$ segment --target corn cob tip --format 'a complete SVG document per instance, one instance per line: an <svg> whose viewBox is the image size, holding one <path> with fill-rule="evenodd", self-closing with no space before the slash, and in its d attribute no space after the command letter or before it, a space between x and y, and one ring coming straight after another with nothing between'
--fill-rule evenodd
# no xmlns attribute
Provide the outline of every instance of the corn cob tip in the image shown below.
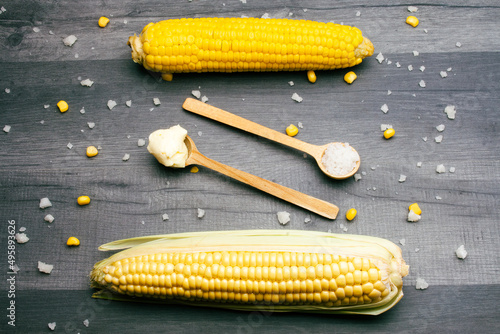
<svg viewBox="0 0 500 334"><path fill-rule="evenodd" d="M142 64L143 62L143 45L139 37L134 34L134 35L129 37L127 44L127 45L131 47L132 58L135 63Z"/></svg>
<svg viewBox="0 0 500 334"><path fill-rule="evenodd" d="M374 54L374 48L373 44L368 38L364 37L362 41L357 47L354 51L355 57L358 58L363 59L370 56Z"/></svg>

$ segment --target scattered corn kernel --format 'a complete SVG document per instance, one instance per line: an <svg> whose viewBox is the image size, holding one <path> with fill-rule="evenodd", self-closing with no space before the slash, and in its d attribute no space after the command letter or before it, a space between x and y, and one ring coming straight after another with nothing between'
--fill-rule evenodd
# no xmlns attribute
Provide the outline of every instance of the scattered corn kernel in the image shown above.
<svg viewBox="0 0 500 334"><path fill-rule="evenodd" d="M190 171L192 173L197 173L199 170L200 169L196 166L193 166Z"/></svg>
<svg viewBox="0 0 500 334"><path fill-rule="evenodd" d="M385 130L383 135L385 139L388 139L394 136L395 134L395 130L393 128L389 128Z"/></svg>
<svg viewBox="0 0 500 334"><path fill-rule="evenodd" d="M353 71L349 71L351 72L346 73L344 77L344 81L348 83L348 84L352 84L357 78L357 76Z"/></svg>
<svg viewBox="0 0 500 334"><path fill-rule="evenodd" d="M287 135L292 137L297 135L298 133L298 129L295 125L291 124L286 128L286 131Z"/></svg>
<svg viewBox="0 0 500 334"><path fill-rule="evenodd" d="M418 203L414 203L409 206L409 210L414 212L415 214L420 215L421 215L422 211L419 206Z"/></svg>
<svg viewBox="0 0 500 334"><path fill-rule="evenodd" d="M109 19L109 18L103 16L99 18L98 23L99 27L103 27L102 28L106 27L110 20Z"/></svg>
<svg viewBox="0 0 500 334"><path fill-rule="evenodd" d="M313 70L309 70L307 73L307 75L309 82L314 83L315 83L317 78L316 79L316 75L314 71Z"/></svg>
<svg viewBox="0 0 500 334"><path fill-rule="evenodd" d="M67 245L70 246L79 246L80 244L80 240L75 237L69 237L67 241Z"/></svg>
<svg viewBox="0 0 500 334"><path fill-rule="evenodd" d="M98 151L96 147L94 146L89 146L88 148L87 146L86 155L89 157L93 157L97 155L98 153Z"/></svg>
<svg viewBox="0 0 500 334"><path fill-rule="evenodd" d="M162 79L166 81L172 81L173 79L173 74L171 73L163 73L162 75Z"/></svg>
<svg viewBox="0 0 500 334"><path fill-rule="evenodd" d="M57 105L61 113L62 112L66 112L69 108L68 103L63 100L62 100L58 102Z"/></svg>
<svg viewBox="0 0 500 334"><path fill-rule="evenodd" d="M419 21L417 17L413 16L408 16L406 20L406 23L412 26L413 27L417 27L419 23Z"/></svg>
<svg viewBox="0 0 500 334"><path fill-rule="evenodd" d="M355 218L357 214L357 210L354 208L349 209L346 213L346 219L350 221L351 221Z"/></svg>
<svg viewBox="0 0 500 334"><path fill-rule="evenodd" d="M84 206L82 205L87 205L90 203L90 199L89 196L82 196L78 197L77 201L79 205Z"/></svg>

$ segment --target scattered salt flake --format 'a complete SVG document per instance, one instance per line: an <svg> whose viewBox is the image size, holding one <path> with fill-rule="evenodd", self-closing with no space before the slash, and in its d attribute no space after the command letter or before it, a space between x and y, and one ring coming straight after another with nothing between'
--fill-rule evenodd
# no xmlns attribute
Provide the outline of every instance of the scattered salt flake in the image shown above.
<svg viewBox="0 0 500 334"><path fill-rule="evenodd" d="M419 52L415 50L415 51L412 52L414 56L419 56Z"/></svg>
<svg viewBox="0 0 500 334"><path fill-rule="evenodd" d="M112 110L117 104L114 100L108 100L107 105L107 107L110 109L108 110Z"/></svg>
<svg viewBox="0 0 500 334"><path fill-rule="evenodd" d="M44 217L44 221L49 222L47 223L52 223L55 219L53 215L49 214L48 214Z"/></svg>
<svg viewBox="0 0 500 334"><path fill-rule="evenodd" d="M311 218L307 217L304 219L304 223L307 224L311 222L312 221Z"/></svg>
<svg viewBox="0 0 500 334"><path fill-rule="evenodd" d="M427 289L429 285L423 278L418 277L416 280L416 289L421 290Z"/></svg>
<svg viewBox="0 0 500 334"><path fill-rule="evenodd" d="M151 111L152 111L155 109L153 108L148 109Z"/></svg>
<svg viewBox="0 0 500 334"><path fill-rule="evenodd" d="M198 90L192 90L191 94L197 98L200 99L201 97L201 92Z"/></svg>
<svg viewBox="0 0 500 334"><path fill-rule="evenodd" d="M428 29L423 29L424 33L428 34L426 33L428 33Z"/></svg>
<svg viewBox="0 0 500 334"><path fill-rule="evenodd" d="M44 109L47 109L51 106L49 104L45 104L44 107Z"/></svg>
<svg viewBox="0 0 500 334"><path fill-rule="evenodd" d="M437 143L441 143L443 139L443 135L439 135L435 137L435 142Z"/></svg>
<svg viewBox="0 0 500 334"><path fill-rule="evenodd" d="M127 107L131 107L132 103L132 100L127 100L125 103Z"/></svg>
<svg viewBox="0 0 500 334"><path fill-rule="evenodd" d="M448 118L453 120L454 118L455 120L456 112L456 107L453 105L449 105L445 107L444 111L447 115Z"/></svg>
<svg viewBox="0 0 500 334"><path fill-rule="evenodd" d="M460 259L465 259L467 255L467 251L465 249L464 245L462 245L458 247L455 252L457 257Z"/></svg>
<svg viewBox="0 0 500 334"><path fill-rule="evenodd" d="M361 16L361 12L359 11L357 11L355 15L357 16L355 17L360 17Z"/></svg>
<svg viewBox="0 0 500 334"><path fill-rule="evenodd" d="M82 80L80 83L82 86L91 87L93 84L95 82L89 79L84 79L86 80Z"/></svg>
<svg viewBox="0 0 500 334"><path fill-rule="evenodd" d="M198 136L200 136L201 137L203 133L201 132L203 131L199 131L197 132Z"/></svg>
<svg viewBox="0 0 500 334"><path fill-rule="evenodd" d="M422 80L419 82L419 86L422 88L425 88L426 86L426 84L424 80Z"/></svg>
<svg viewBox="0 0 500 334"><path fill-rule="evenodd" d="M73 148L73 144L69 142L67 145L67 148L71 150Z"/></svg>
<svg viewBox="0 0 500 334"><path fill-rule="evenodd" d="M205 103L209 100L207 96L202 96L201 99L201 101Z"/></svg>
<svg viewBox="0 0 500 334"><path fill-rule="evenodd" d="M122 161L128 161L130 158L130 154L126 153L127 154L124 154L123 158L122 156Z"/></svg>
<svg viewBox="0 0 500 334"><path fill-rule="evenodd" d="M399 67L397 68L401 67L401 64L399 62L396 62L396 67Z"/></svg>
<svg viewBox="0 0 500 334"><path fill-rule="evenodd" d="M269 13L265 13L260 17L263 19L269 19L270 18Z"/></svg>
<svg viewBox="0 0 500 334"><path fill-rule="evenodd" d="M56 326L56 322L51 322L53 323L48 323L48 327L53 331L55 330Z"/></svg>
<svg viewBox="0 0 500 334"><path fill-rule="evenodd" d="M299 103L303 101L303 98L298 95L297 93L293 93L292 98L291 96L292 100L293 100Z"/></svg>
<svg viewBox="0 0 500 334"><path fill-rule="evenodd" d="M392 93L391 89L390 91L389 89L387 92L387 95L391 95Z"/></svg>
<svg viewBox="0 0 500 334"><path fill-rule="evenodd" d="M26 231L26 227L20 227L19 230L19 232L25 232Z"/></svg>
<svg viewBox="0 0 500 334"><path fill-rule="evenodd" d="M348 227L346 226L342 223L339 225L339 228L345 232L346 232L348 231Z"/></svg>
<svg viewBox="0 0 500 334"><path fill-rule="evenodd" d="M450 173L454 173L456 169L454 168L456 167L450 167L449 170Z"/></svg>
<svg viewBox="0 0 500 334"><path fill-rule="evenodd" d="M437 200L442 200L442 197L438 195L436 195L435 198Z"/></svg>
<svg viewBox="0 0 500 334"><path fill-rule="evenodd" d="M156 97L154 99L153 97L153 102L155 106L157 106L161 104L160 99Z"/></svg>
<svg viewBox="0 0 500 334"><path fill-rule="evenodd" d="M288 83L290 86L294 86L294 82L293 81L289 81Z"/></svg>
<svg viewBox="0 0 500 334"><path fill-rule="evenodd" d="M39 271L43 273L50 274L53 269L54 266L49 264L47 264L41 261L38 261L38 267ZM55 328L55 325L54 326Z"/></svg>
<svg viewBox="0 0 500 334"><path fill-rule="evenodd" d="M384 57L382 53L380 53L376 56L376 60L380 63L382 63L385 58Z"/></svg>
<svg viewBox="0 0 500 334"><path fill-rule="evenodd" d="M443 164L439 164L438 166L437 164L436 171L438 173L444 173L446 170L444 165Z"/></svg>
<svg viewBox="0 0 500 334"><path fill-rule="evenodd" d="M40 123L41 124L43 125L45 122L44 120L41 120Z"/></svg>
<svg viewBox="0 0 500 334"><path fill-rule="evenodd" d="M146 142L145 139L141 138L139 139L138 140L138 144L137 142L138 147L142 147L144 146Z"/></svg>
<svg viewBox="0 0 500 334"><path fill-rule="evenodd" d="M44 197L46 198L41 198L40 200L39 207L42 209L44 209L52 206L52 204L49 199L50 198Z"/></svg>
<svg viewBox="0 0 500 334"><path fill-rule="evenodd" d="M425 70L425 65L424 67L423 65L419 67L419 70L422 72L426 71Z"/></svg>
<svg viewBox="0 0 500 334"><path fill-rule="evenodd" d="M63 40L64 45L71 47L77 40L77 37L74 35L70 35L66 37Z"/></svg>
<svg viewBox="0 0 500 334"><path fill-rule="evenodd" d="M384 113L387 113L389 109L387 104L383 104L380 109L382 109L380 110Z"/></svg>
<svg viewBox="0 0 500 334"><path fill-rule="evenodd" d="M86 319L83 321L83 325L86 327L89 327L89 321L90 320Z"/></svg>
<svg viewBox="0 0 500 334"><path fill-rule="evenodd" d="M162 220L164 221L169 220L169 217L167 213L164 213L162 216Z"/></svg>
<svg viewBox="0 0 500 334"><path fill-rule="evenodd" d="M422 137L422 139L425 143L428 139L427 137Z"/></svg>
<svg viewBox="0 0 500 334"><path fill-rule="evenodd" d="M40 32L40 28L39 27L35 27L34 26L33 31L36 33Z"/></svg>
<svg viewBox="0 0 500 334"><path fill-rule="evenodd" d="M387 64L389 65L393 63L392 62L391 60L387 60Z"/></svg>
<svg viewBox="0 0 500 334"><path fill-rule="evenodd" d="M441 132L445 130L445 125L443 124L439 124L441 125L436 126L437 131Z"/></svg>
<svg viewBox="0 0 500 334"><path fill-rule="evenodd" d="M403 238L402 239L401 238L399 242L403 247L406 243L406 239L404 238Z"/></svg>
<svg viewBox="0 0 500 334"><path fill-rule="evenodd" d="M413 71L413 66L412 65L408 65L408 69L409 71Z"/></svg>
<svg viewBox="0 0 500 334"><path fill-rule="evenodd" d="M462 46L461 42L458 42L454 45L456 45L456 47L460 48Z"/></svg>
<svg viewBox="0 0 500 334"><path fill-rule="evenodd" d="M11 92L10 88L5 88L5 91L4 89L5 93L9 94Z"/></svg>
<svg viewBox="0 0 500 334"><path fill-rule="evenodd" d="M3 5L0 9L0 11L3 12L1 13L6 12L5 6L4 8Z"/></svg>
<svg viewBox="0 0 500 334"><path fill-rule="evenodd" d="M84 107L83 106L80 110L81 115L82 114L86 114L84 113L86 112Z"/></svg>
<svg viewBox="0 0 500 334"><path fill-rule="evenodd" d="M405 182L407 177L406 175L401 174L398 181L401 183Z"/></svg>
<svg viewBox="0 0 500 334"><path fill-rule="evenodd" d="M418 252L421 250L419 248L414 248L416 249L413 251Z"/></svg>
<svg viewBox="0 0 500 334"><path fill-rule="evenodd" d="M362 178L361 174L357 173L355 174L354 175L354 179L356 182L362 179Z"/></svg>
<svg viewBox="0 0 500 334"><path fill-rule="evenodd" d="M30 240L25 233L16 233L15 236L17 243L22 244L28 242Z"/></svg>
<svg viewBox="0 0 500 334"><path fill-rule="evenodd" d="M290 222L290 213L286 211L281 211L277 213L277 217L279 222L281 225L285 225Z"/></svg>
<svg viewBox="0 0 500 334"><path fill-rule="evenodd" d="M440 71L440 75L442 78L446 78L448 75L446 71Z"/></svg>
<svg viewBox="0 0 500 334"><path fill-rule="evenodd" d="M452 71L452 67L450 67L448 68L447 69L448 72Z"/></svg>
<svg viewBox="0 0 500 334"><path fill-rule="evenodd" d="M418 7L412 6L408 6L407 8L408 12L413 13L418 11Z"/></svg>
<svg viewBox="0 0 500 334"><path fill-rule="evenodd" d="M197 211L197 217L201 219L202 218L205 216L205 210L204 210L200 208L198 208Z"/></svg>
<svg viewBox="0 0 500 334"><path fill-rule="evenodd" d="M14 266L9 266L9 269L12 271L10 272L16 273L20 271L20 269L18 265L16 264L12 265Z"/></svg>
<svg viewBox="0 0 500 334"><path fill-rule="evenodd" d="M417 162L416 166L419 167L423 166L422 165L422 162L420 161L418 162Z"/></svg>
<svg viewBox="0 0 500 334"><path fill-rule="evenodd" d="M93 122L88 122L87 124L90 129L93 129L95 127L95 123Z"/></svg>
<svg viewBox="0 0 500 334"><path fill-rule="evenodd" d="M302 122L298 122L298 128L299 128L303 129L303 125Z"/></svg>
<svg viewBox="0 0 500 334"><path fill-rule="evenodd" d="M5 125L3 129L3 130L5 133L9 133L11 129L11 126L9 125Z"/></svg>
<svg viewBox="0 0 500 334"><path fill-rule="evenodd" d="M389 124L381 124L380 127L381 131L383 132L388 129L393 128L393 126Z"/></svg>
<svg viewBox="0 0 500 334"><path fill-rule="evenodd" d="M421 218L421 216L416 214L413 210L410 210L407 217L407 221L410 222L418 222Z"/></svg>
<svg viewBox="0 0 500 334"><path fill-rule="evenodd" d="M145 221L141 221L141 224L144 225L145 225Z"/></svg>

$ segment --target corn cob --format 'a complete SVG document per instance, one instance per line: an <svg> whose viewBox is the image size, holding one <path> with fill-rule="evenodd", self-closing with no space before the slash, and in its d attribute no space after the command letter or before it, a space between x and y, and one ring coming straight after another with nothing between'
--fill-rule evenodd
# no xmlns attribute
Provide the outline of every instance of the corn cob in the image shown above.
<svg viewBox="0 0 500 334"><path fill-rule="evenodd" d="M116 250L129 248L95 264L91 275L92 286L101 290L92 296L99 298L183 303L198 306L211 306L238 310L291 311L326 313L379 314L391 308L402 298L402 279L408 272L408 267L402 258L400 248L388 240L373 237L303 231L248 230L242 231L184 233L118 240L101 246L99 250Z"/></svg>
<svg viewBox="0 0 500 334"><path fill-rule="evenodd" d="M329 70L350 67L361 63L363 58L371 56L374 50L373 44L362 33L358 28L338 24L301 20L245 18L183 18L150 23L144 27L140 36L130 36L128 43L132 49L132 57L135 62L141 64L148 70L164 73L164 80L173 73L188 72L223 72Z"/></svg>

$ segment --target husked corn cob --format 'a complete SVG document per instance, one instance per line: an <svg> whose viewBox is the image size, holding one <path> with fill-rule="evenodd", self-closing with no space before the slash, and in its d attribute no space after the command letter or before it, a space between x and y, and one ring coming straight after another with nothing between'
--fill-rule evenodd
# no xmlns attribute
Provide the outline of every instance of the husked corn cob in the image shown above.
<svg viewBox="0 0 500 334"><path fill-rule="evenodd" d="M371 56L374 50L373 44L362 33L358 28L338 24L301 20L278 19L240 18L183 18L150 23L144 27L140 36L130 36L128 43L132 49L132 57L135 62L143 65L146 69L167 74L186 72L226 72L249 71L283 71L326 70L350 67L361 63L363 58Z"/></svg>
<svg viewBox="0 0 500 334"><path fill-rule="evenodd" d="M101 290L93 297L125 300L136 297L151 301L177 302L200 306L210 306L242 310L301 311L305 312L379 314L394 306L402 297L402 279L408 272L408 268L401 256L401 250L390 241L373 237L301 231L248 230L241 231L184 233L120 240L101 246L100 250L115 250L129 248L97 263L91 273L92 286Z"/></svg>

